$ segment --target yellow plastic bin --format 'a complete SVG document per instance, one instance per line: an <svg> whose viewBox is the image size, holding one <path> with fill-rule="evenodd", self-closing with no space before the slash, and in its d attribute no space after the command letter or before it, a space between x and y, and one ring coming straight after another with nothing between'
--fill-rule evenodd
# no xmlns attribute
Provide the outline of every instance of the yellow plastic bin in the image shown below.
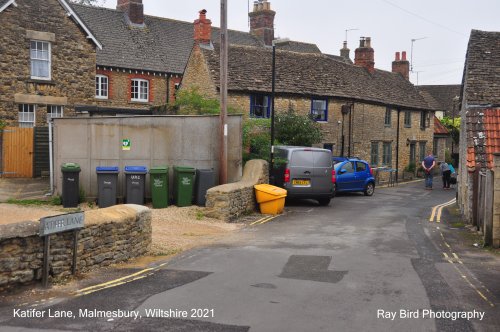
<svg viewBox="0 0 500 332"><path fill-rule="evenodd" d="M256 195L257 203L259 203L260 209L261 214L270 214L274 215L282 213L284 208L285 202L285 198L287 194L286 190L272 185L266 184L261 184L257 185L254 185Z"/></svg>

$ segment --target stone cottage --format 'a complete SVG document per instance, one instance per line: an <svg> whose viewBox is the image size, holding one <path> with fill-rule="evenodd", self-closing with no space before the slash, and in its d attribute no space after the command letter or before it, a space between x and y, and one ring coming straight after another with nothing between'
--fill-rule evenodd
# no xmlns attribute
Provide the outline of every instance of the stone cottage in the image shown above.
<svg viewBox="0 0 500 332"><path fill-rule="evenodd" d="M462 83L463 87L461 98L460 158L458 195L460 206L466 220L475 224L477 215L478 207L477 197L479 190L477 177L498 166L494 164L494 153L500 152L500 79L500 32L486 32L472 29L469 41ZM495 217L494 224L497 230L497 245L500 245L500 199L495 192L494 211Z"/></svg>
<svg viewBox="0 0 500 332"><path fill-rule="evenodd" d="M0 118L13 126L25 127L44 126L48 118L72 115L77 104L93 104L95 99L94 83L96 72L96 49L101 49L102 45L82 19L65 0L0 0L0 24L1 28L0 41Z"/></svg>
<svg viewBox="0 0 500 332"><path fill-rule="evenodd" d="M397 54L393 66L393 72L376 69L374 65L374 50L371 46L371 38L361 38L360 47L355 50L354 65L322 54L300 53L282 50L276 51L276 90L275 107L278 112L291 108L304 114L311 114L320 125L325 137L321 145L332 149L333 153L360 157L369 161L373 167L384 166L401 171L411 163L416 163L433 149L434 110L408 80L409 63L406 59L406 54ZM248 119L270 117L271 105L272 49L234 45L229 48L229 62L228 105L243 112ZM194 47L183 77L181 89L197 88L207 97L216 98L219 93L219 48L210 44L199 44Z"/></svg>
<svg viewBox="0 0 500 332"><path fill-rule="evenodd" d="M117 0L116 10L111 9L73 4L73 8L92 30L103 44L103 49L97 51L95 85L95 103L98 107L80 107L78 111L105 115L121 113L142 114L148 113L152 106L173 102L192 48L194 43L204 42L211 43L219 40L220 30L213 26L205 10L200 11L199 16L194 22L186 22L170 19L145 15L142 0ZM269 45L274 37L274 20L275 14L268 1L261 1L250 14L251 32L228 30L228 39L231 44L261 47ZM298 42L292 42L285 47L298 52L321 53L316 45Z"/></svg>

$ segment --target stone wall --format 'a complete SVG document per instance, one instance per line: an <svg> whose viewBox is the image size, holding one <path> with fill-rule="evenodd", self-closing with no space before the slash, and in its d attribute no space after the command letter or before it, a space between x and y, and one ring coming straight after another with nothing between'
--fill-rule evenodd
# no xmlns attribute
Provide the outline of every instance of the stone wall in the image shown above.
<svg viewBox="0 0 500 332"><path fill-rule="evenodd" d="M78 272L84 272L96 268L125 261L131 258L144 255L149 251L152 237L151 220L151 212L147 207L136 205L121 205L102 209L85 212L85 228L80 231L78 237L78 257L77 268ZM0 291L4 290L16 285L30 283L41 280L42 276L43 253L44 241L38 234L39 230L39 222L22 222L17 224L0 225ZM71 274L73 239L72 231L51 235L51 247L50 278L57 279Z"/></svg>
<svg viewBox="0 0 500 332"><path fill-rule="evenodd" d="M245 214L253 212L256 208L256 201L253 186L256 184L269 183L269 167L267 162L263 160L250 160L245 165L241 181L211 188L207 192L206 198L207 216L227 221L232 221Z"/></svg>
<svg viewBox="0 0 500 332"><path fill-rule="evenodd" d="M495 153L493 159L494 157L494 168L493 181L494 185L493 190L494 190L493 201L493 212L492 235L492 243L493 247L498 248L500 247L500 153Z"/></svg>
<svg viewBox="0 0 500 332"><path fill-rule="evenodd" d="M195 46L191 54L183 76L181 90L186 90L197 89L204 97L212 99L219 99L219 93L215 85L206 63L200 50L199 46Z"/></svg>
<svg viewBox="0 0 500 332"><path fill-rule="evenodd" d="M0 104L0 117L14 126L18 123L18 104L29 104L36 105L35 125L45 125L48 105L64 106L64 116L73 115L75 103L87 105L95 103L96 47L92 42L61 6L57 0L27 0L17 2L17 6L11 5L0 14L2 30L0 37ZM31 79L30 58L30 44L32 40L50 41L51 63L51 79L46 81Z"/></svg>

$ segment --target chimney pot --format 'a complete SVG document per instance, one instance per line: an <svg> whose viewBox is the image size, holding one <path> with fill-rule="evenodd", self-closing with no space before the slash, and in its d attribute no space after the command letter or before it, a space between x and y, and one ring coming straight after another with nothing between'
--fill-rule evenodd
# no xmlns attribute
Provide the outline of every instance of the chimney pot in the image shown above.
<svg viewBox="0 0 500 332"><path fill-rule="evenodd" d="M400 52L396 52L395 55L395 61L400 61Z"/></svg>
<svg viewBox="0 0 500 332"><path fill-rule="evenodd" d="M370 48L371 46L371 37L366 37L365 40L365 47Z"/></svg>
<svg viewBox="0 0 500 332"><path fill-rule="evenodd" d="M402 51L402 59L403 61L407 61L406 55L406 51Z"/></svg>

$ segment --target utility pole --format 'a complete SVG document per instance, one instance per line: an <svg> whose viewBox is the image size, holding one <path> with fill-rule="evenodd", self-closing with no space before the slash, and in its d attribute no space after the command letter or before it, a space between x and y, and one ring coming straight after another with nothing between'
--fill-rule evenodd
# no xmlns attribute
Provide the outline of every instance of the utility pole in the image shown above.
<svg viewBox="0 0 500 332"><path fill-rule="evenodd" d="M227 184L227 167L228 163L227 148L228 131L227 116L227 95L228 73L228 49L227 26L227 0L221 0L220 6L221 4L220 12L221 16L220 55L220 102L221 106L220 115L220 165L219 180L220 184Z"/></svg>

